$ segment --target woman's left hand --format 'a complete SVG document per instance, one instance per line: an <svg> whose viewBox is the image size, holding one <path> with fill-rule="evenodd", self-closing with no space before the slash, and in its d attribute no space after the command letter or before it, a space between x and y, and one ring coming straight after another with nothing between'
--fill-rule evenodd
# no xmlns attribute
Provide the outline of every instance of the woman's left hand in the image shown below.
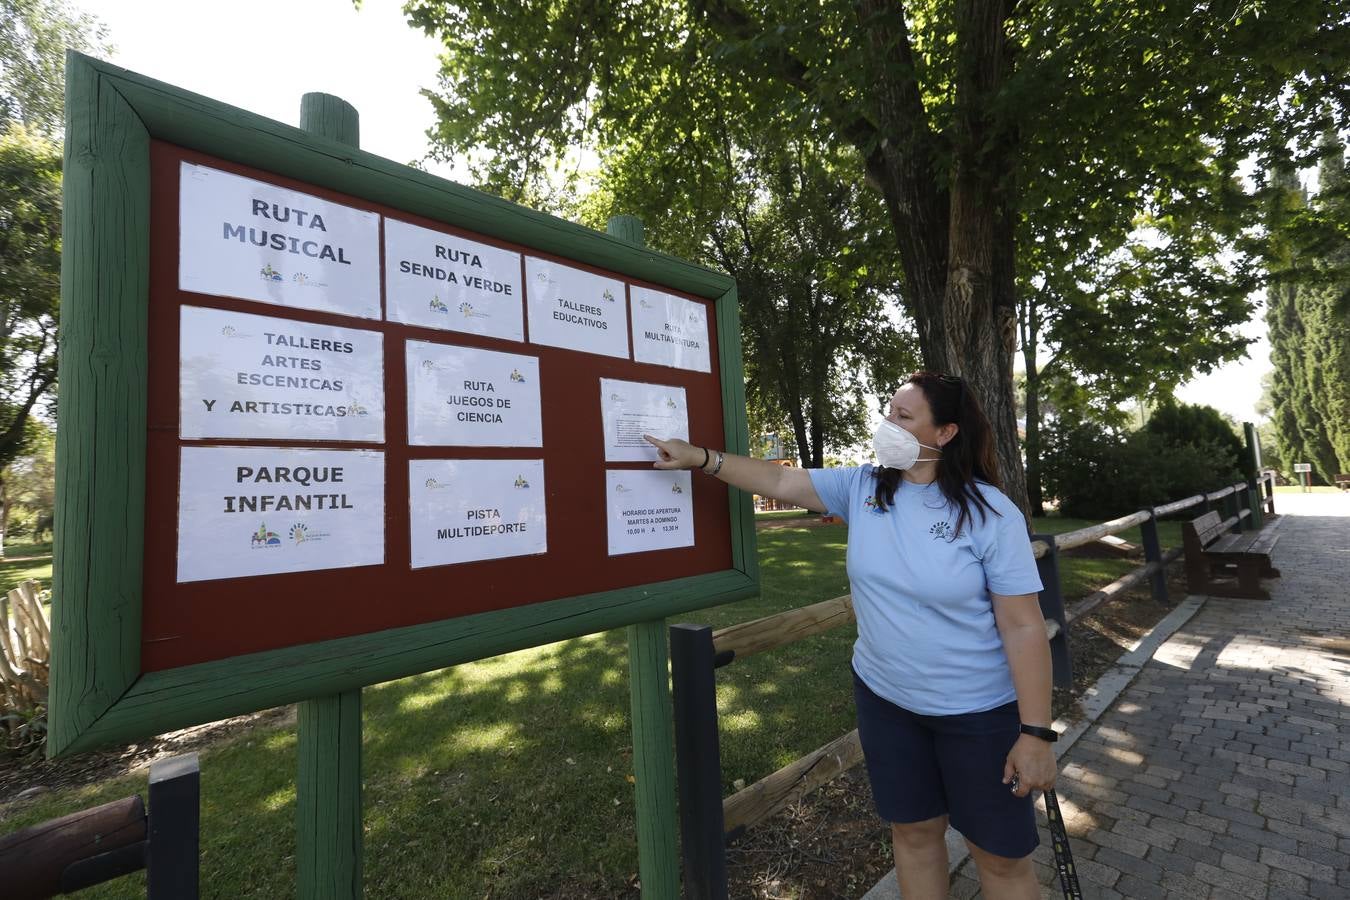
<svg viewBox="0 0 1350 900"><path fill-rule="evenodd" d="M1012 792L1019 797L1025 797L1033 790L1053 790L1056 777L1056 763L1052 745L1039 738L1025 734L1020 736L1007 757L1002 783L1012 785Z"/></svg>

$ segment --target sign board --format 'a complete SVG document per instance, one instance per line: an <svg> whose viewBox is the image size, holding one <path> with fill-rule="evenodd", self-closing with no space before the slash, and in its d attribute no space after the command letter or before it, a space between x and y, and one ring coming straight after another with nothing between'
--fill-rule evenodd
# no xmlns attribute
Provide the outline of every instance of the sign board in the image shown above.
<svg viewBox="0 0 1350 900"><path fill-rule="evenodd" d="M1293 468L1294 472L1298 473L1311 472L1312 468L1310 463L1294 463Z"/></svg>
<svg viewBox="0 0 1350 900"><path fill-rule="evenodd" d="M353 688L474 659L743 598L758 591L750 497L702 474L656 472L644 429L743 454L747 446L735 284L728 277L517 206L329 141L74 54L69 68L60 429L50 748L63 753Z"/></svg>

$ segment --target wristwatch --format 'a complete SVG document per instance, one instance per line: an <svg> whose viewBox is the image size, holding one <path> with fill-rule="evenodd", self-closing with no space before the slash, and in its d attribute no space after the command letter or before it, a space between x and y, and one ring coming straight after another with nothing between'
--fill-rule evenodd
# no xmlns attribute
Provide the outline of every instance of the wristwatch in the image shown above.
<svg viewBox="0 0 1350 900"><path fill-rule="evenodd" d="M1021 733L1036 737L1053 744L1058 738L1058 734L1051 728L1021 724L1020 729Z"/></svg>

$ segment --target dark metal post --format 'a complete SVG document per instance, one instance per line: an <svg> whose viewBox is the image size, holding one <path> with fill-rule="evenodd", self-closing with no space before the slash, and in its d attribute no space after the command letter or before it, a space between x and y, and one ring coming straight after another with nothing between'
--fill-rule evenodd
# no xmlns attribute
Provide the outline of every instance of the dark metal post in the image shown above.
<svg viewBox="0 0 1350 900"><path fill-rule="evenodd" d="M1057 548L1053 534L1032 534L1032 540L1044 541L1049 547L1046 553L1037 560L1038 571L1043 587L1038 597L1043 618L1047 621L1056 621L1059 625L1059 631L1050 641L1054 685L1066 689L1072 685L1072 665L1059 569Z"/></svg>
<svg viewBox="0 0 1350 900"><path fill-rule="evenodd" d="M1150 578L1153 599L1159 603L1166 603L1168 599L1165 569L1162 565L1162 554L1157 526L1157 510L1150 508L1150 516L1141 526L1141 533L1144 547L1146 562L1158 564L1158 568Z"/></svg>
<svg viewBox="0 0 1350 900"><path fill-rule="evenodd" d="M195 900L199 895L199 843L200 777L198 755L191 753L152 764L149 780L148 850L146 854L147 882L147 900Z"/></svg>
<svg viewBox="0 0 1350 900"><path fill-rule="evenodd" d="M675 623L669 629L681 841L685 897L689 900L728 900L726 866L719 735L715 690L713 630L708 626Z"/></svg>

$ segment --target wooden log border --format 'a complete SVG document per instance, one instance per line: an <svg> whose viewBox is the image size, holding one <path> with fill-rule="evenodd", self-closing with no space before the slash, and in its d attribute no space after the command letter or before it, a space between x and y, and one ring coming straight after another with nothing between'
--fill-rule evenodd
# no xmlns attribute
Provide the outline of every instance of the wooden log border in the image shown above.
<svg viewBox="0 0 1350 900"><path fill-rule="evenodd" d="M72 52L68 54L62 277L62 400L58 413L52 679L48 755L56 756L278 705L335 693L485 657L742 599L760 590L751 497L733 489L730 505L732 568L724 571L270 651L145 674L141 674L141 596L145 511L147 321L151 139L157 139L427 217L716 301L714 313L720 353L725 448L748 453L736 285L727 275L522 207L353 148Z"/></svg>

